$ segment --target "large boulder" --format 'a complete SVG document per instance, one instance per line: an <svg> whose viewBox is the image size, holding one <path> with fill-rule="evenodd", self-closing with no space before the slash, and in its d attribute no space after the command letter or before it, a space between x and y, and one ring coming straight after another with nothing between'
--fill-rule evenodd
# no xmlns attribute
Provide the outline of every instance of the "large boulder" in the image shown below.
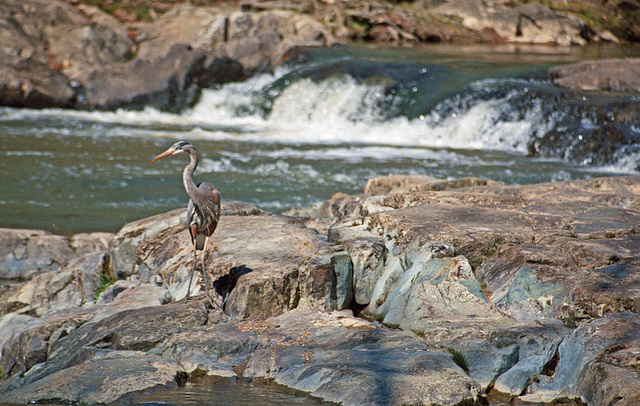
<svg viewBox="0 0 640 406"><path fill-rule="evenodd" d="M231 8L199 7L185 4L176 7L151 24L141 27L138 39L140 44L138 58L152 60L167 54L172 44L180 43L188 45L195 49L204 50L220 57L227 57L241 64L245 74L249 75L262 70L271 68L283 64L283 58L287 51L296 46L327 46L332 44L333 40L330 33L319 23L308 16L282 10L274 10L258 12L235 10Z"/></svg>
<svg viewBox="0 0 640 406"><path fill-rule="evenodd" d="M215 291L228 314L246 318L261 318L277 315L305 303L322 302L326 296L329 288L329 264L333 248L315 232L305 227L288 217L269 215L257 209L241 212L233 210L237 206L232 203L223 205L223 215L216 231L211 239L206 263L212 284L210 290ZM128 235L146 235L136 249L132 271L141 281L158 283L167 287L175 301L186 297L194 259L193 248L185 225L181 223L154 235L148 232L145 224L141 224L139 229L127 227ZM203 290L200 286L202 279L200 260L202 253L198 253L197 269L191 293L196 295ZM116 248L114 256L118 267L128 263Z"/></svg>
<svg viewBox="0 0 640 406"><path fill-rule="evenodd" d="M488 29L495 31L499 37L508 42L567 45L585 45L589 38L585 38L585 33L589 30L585 22L575 16L554 11L543 5L536 2L530 2L512 7L492 1L486 2L479 2L471 0L450 0L434 8L434 12L460 19L463 26L477 32Z"/></svg>
<svg viewBox="0 0 640 406"><path fill-rule="evenodd" d="M0 84L0 104L20 107L47 107L52 106L71 107L75 104L76 94L70 83L69 77L77 70L98 64L101 65L128 60L132 55L131 50L133 43L115 20L106 18L94 18L90 15L82 14L65 1L31 0L7 0L0 3L0 40L3 44L2 50Z"/></svg>
<svg viewBox="0 0 640 406"><path fill-rule="evenodd" d="M473 373L485 385L509 394L537 393L531 383L541 375L555 377L555 365L564 366L569 356L559 348L568 333L567 327L628 311L638 312L638 277L640 242L636 229L640 221L640 177L630 176L524 186L493 185L432 192L414 192L375 196L335 197L344 211L332 212L338 220L329 230L329 239L343 246L351 260L333 268L334 280L342 285L336 290L335 306L364 307L364 313L387 324L411 330L434 342L458 348L470 361ZM577 374L560 386L564 388L579 384L578 375L593 370L589 379L611 382L630 370L593 369L588 356L578 365L572 365ZM500 357L491 367L476 365L487 349ZM417 180L392 177L387 182L394 187L406 187ZM518 363L513 364L514 352L500 349L516 344ZM587 397L584 391L568 391L566 395ZM563 396L557 386L548 400ZM523 341L506 332L525 332ZM377 179L375 185L385 185L384 179ZM601 392L587 395L601 397Z"/></svg>
<svg viewBox="0 0 640 406"><path fill-rule="evenodd" d="M599 90L615 92L631 92L636 93L640 92L640 59L612 59L596 61L590 61L554 67L548 71L553 78L554 83L560 86L573 89L586 90Z"/></svg>
<svg viewBox="0 0 640 406"><path fill-rule="evenodd" d="M174 44L166 55L150 60L140 60L110 65L106 70L104 66L80 71L72 78L77 82L79 94L78 105L82 107L105 109L125 108L132 109L141 109L145 107L152 107L160 110L176 112L195 103L202 87L223 83L243 78L242 65L227 58L218 58L209 61L205 52L201 50L194 50L189 46L181 44Z"/></svg>
<svg viewBox="0 0 640 406"><path fill-rule="evenodd" d="M154 22L137 24L135 30L131 30L122 22L95 7L84 5L74 7L62 0L33 0L21 1L11 0L0 5L0 39L4 45L0 62L0 104L18 107L72 107L90 109L141 108L148 106L174 112L192 105L197 99L202 88L243 79L250 74L282 64L286 52L297 46L326 46L332 43L330 34L317 22L306 16L284 11L242 12L232 7L196 7L189 5L177 5Z"/></svg>

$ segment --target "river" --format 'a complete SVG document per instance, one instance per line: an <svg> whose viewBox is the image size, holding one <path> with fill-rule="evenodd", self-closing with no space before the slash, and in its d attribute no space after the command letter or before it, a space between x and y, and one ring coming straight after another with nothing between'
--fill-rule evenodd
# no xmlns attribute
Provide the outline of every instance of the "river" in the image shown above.
<svg viewBox="0 0 640 406"><path fill-rule="evenodd" d="M186 205L187 199L181 183L181 170L188 160L184 155L152 163L150 159L178 140L188 140L200 150L201 161L195 176L196 182L208 180L220 190L224 200L242 200L274 213L328 199L335 192L360 193L369 177L390 174L410 174L452 178L472 176L519 184L635 173L640 170L640 122L637 114L615 124L624 141L607 149L606 154L580 153L619 106L635 105L640 98L632 95L610 95L593 92L567 92L552 85L546 73L549 66L589 59L640 55L638 46L546 47L511 46L471 47L441 45L406 48L353 47L306 50L296 64L203 92L199 103L177 115L154 110L97 112L50 109L39 110L0 108L0 227L43 229L62 234L97 231L118 231L124 223ZM532 146L552 132L554 143L540 142L540 152L532 156Z"/></svg>
<svg viewBox="0 0 640 406"><path fill-rule="evenodd" d="M202 157L195 180L215 183L225 200L241 200L275 213L327 199L335 192L360 193L369 177L390 174L410 174L452 178L474 176L515 184L522 184L634 173L640 172L640 121L631 108L627 120L615 120L619 106L635 106L639 96L565 91L553 86L546 73L550 66L583 60L640 55L638 46L599 46L574 48L513 46L469 47L439 45L408 48L346 47L304 51L298 64L205 91L197 105L177 115L151 110L137 111L91 112L51 109L40 110L0 108L0 227L43 229L64 234L97 231L115 232L127 222L185 205L187 200L179 175L187 157L180 156L153 163L149 160L179 139L188 140L198 148ZM319 404L316 399L276 388L226 383L188 385L182 388L137 394L121 404L170 404L185 405L226 403L233 398L240 404ZM619 138L600 153L584 152L598 130L613 122ZM542 142L549 133L554 134L553 143Z"/></svg>

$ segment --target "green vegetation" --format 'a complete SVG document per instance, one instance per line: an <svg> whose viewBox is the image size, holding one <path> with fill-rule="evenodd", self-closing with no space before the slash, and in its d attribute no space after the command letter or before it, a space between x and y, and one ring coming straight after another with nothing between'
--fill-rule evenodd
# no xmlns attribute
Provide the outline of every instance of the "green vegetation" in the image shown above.
<svg viewBox="0 0 640 406"><path fill-rule="evenodd" d="M464 356L461 352L450 347L446 349L452 356L453 361L468 374L469 372L466 360Z"/></svg>
<svg viewBox="0 0 640 406"><path fill-rule="evenodd" d="M155 13L162 11L153 6L156 5L162 9L167 7L160 2L152 0L82 0L83 3L89 5L99 8L108 14L112 15L122 20L153 21Z"/></svg>
<svg viewBox="0 0 640 406"><path fill-rule="evenodd" d="M366 37L367 34L369 29L370 28L368 24L358 21L350 21L346 26L355 32L357 37L362 38Z"/></svg>
<svg viewBox="0 0 640 406"><path fill-rule="evenodd" d="M599 0L539 0L537 1L553 10L576 15L596 30L608 30L621 39L629 41L638 41L640 38L640 13L633 7L626 7L622 4L614 2L603 2ZM526 1L519 1L519 3L526 3Z"/></svg>
<svg viewBox="0 0 640 406"><path fill-rule="evenodd" d="M481 289L484 294L485 294L486 298L490 300L492 295L491 291L489 289L488 283L485 281L483 281L481 285Z"/></svg>
<svg viewBox="0 0 640 406"><path fill-rule="evenodd" d="M426 334L426 332L422 330L415 329L411 329L412 332L417 335L424 338Z"/></svg>
<svg viewBox="0 0 640 406"><path fill-rule="evenodd" d="M147 6L141 6L136 9L136 16L137 20L152 21L153 19L152 15L151 8Z"/></svg>
<svg viewBox="0 0 640 406"><path fill-rule="evenodd" d="M114 284L117 278L111 273L107 271L103 271L100 275L99 280L99 286L96 290L94 296L94 300L97 300L102 293L110 286Z"/></svg>
<svg viewBox="0 0 640 406"><path fill-rule="evenodd" d="M196 381L200 380L203 378L207 377L207 371L203 369L199 368L196 368L189 376L189 381L193 382Z"/></svg>

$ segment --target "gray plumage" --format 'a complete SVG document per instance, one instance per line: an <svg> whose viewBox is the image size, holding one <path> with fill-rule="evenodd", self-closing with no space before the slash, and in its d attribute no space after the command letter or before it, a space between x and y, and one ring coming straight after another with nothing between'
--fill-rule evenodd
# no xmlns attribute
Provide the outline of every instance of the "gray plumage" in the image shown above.
<svg viewBox="0 0 640 406"><path fill-rule="evenodd" d="M164 152L151 160L154 161L183 152L188 153L191 162L183 169L183 184L190 199L187 210L187 222L188 228L194 248L194 260L187 292L187 297L189 297L190 288L197 261L197 251L202 249L202 268L206 294L210 302L208 279L205 264L206 248L208 240L217 227L221 215L220 200L220 194L211 183L203 182L197 186L193 180L193 175L198 165L199 157L197 150L190 143L180 140Z"/></svg>

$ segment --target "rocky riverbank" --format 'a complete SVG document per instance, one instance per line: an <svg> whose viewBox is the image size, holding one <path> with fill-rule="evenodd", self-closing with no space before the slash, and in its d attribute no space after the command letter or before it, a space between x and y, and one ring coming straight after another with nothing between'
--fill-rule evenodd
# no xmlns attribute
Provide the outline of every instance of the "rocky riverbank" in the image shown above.
<svg viewBox="0 0 640 406"><path fill-rule="evenodd" d="M446 181L425 177L394 176L371 179L361 196L336 195L327 202L275 216L242 203L227 202L208 259L210 279L223 310L209 308L203 299L184 300L192 258L181 209L131 223L115 234L95 233L65 237L32 230L0 230L0 295L1 401L23 403L55 399L68 402L109 403L142 389L171 385L206 374L241 379L268 379L326 400L346 404L486 404L488 395L505 394L520 401L545 402L562 399L572 404L633 405L639 402L640 382L638 378L640 270L640 175L511 187L478 179Z"/></svg>
<svg viewBox="0 0 640 406"><path fill-rule="evenodd" d="M0 42L3 48L0 63L0 106L33 108L58 107L82 109L140 109L146 106L176 112L194 104L203 89L243 78L291 61L291 51L298 47L316 46L325 47L340 43L369 42L395 45L428 42L582 45L595 42L620 42L619 38L607 29L607 25L589 17L594 14L589 0L581 7L556 4L554 9L534 2L522 4L515 2L480 2L468 0L398 2L312 1L198 2L199 6L177 1L158 3L156 8L133 0L131 7L138 19L126 14L108 2L93 2L97 7L78 1L50 0L7 0L0 4ZM607 3L607 22L620 21L617 32L629 40L635 40L633 28L627 35L621 27L630 22L638 2L626 2L622 5ZM603 88L615 91L608 81ZM612 74L619 72L614 65Z"/></svg>

